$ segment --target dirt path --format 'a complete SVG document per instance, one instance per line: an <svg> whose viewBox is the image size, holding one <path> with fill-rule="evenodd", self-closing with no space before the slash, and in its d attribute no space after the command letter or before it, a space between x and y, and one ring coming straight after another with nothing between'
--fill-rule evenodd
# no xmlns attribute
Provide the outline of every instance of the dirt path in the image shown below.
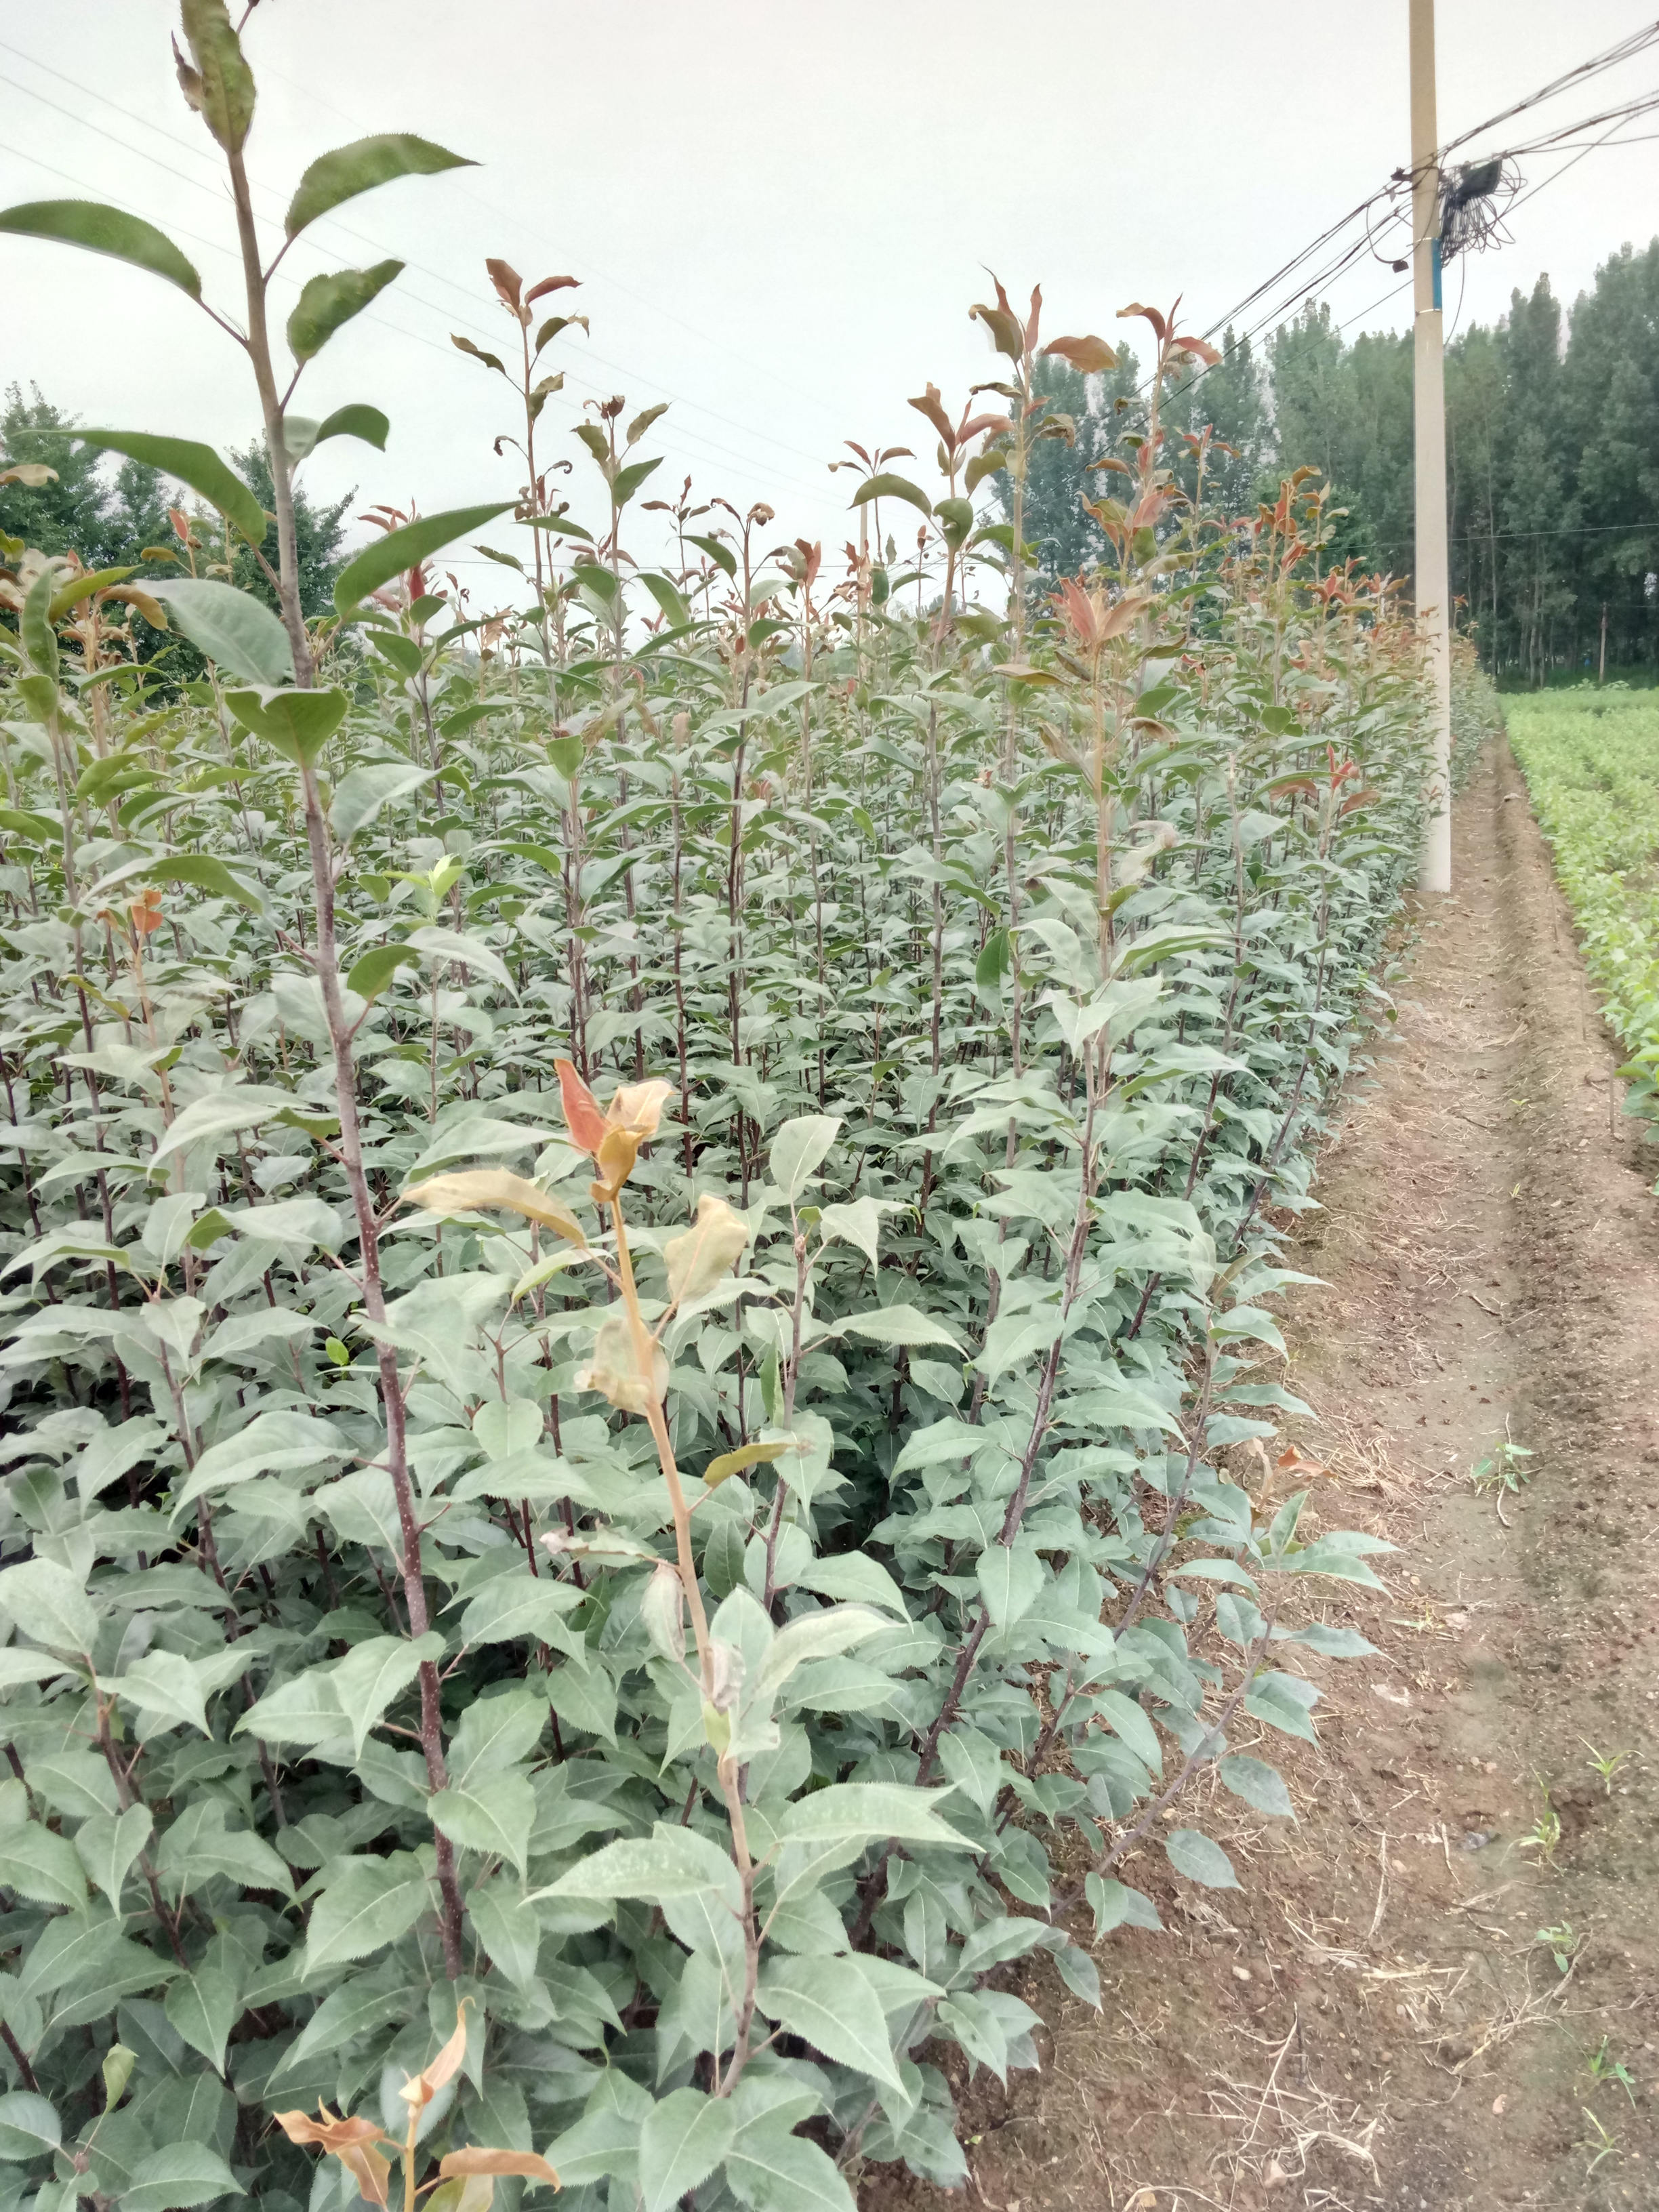
<svg viewBox="0 0 1659 2212"><path fill-rule="evenodd" d="M1297 1826L1209 1808L1247 1887L1220 1893L1176 1883L1159 1851L1142 1851L1127 1877L1157 1897L1169 1935L1119 1931L1096 1948L1106 2004L1097 2016L1041 1969L1028 1993L1050 2024L1041 2075L979 2075L962 2102L974 2202L997 2212L1299 2206L1441 2212L1659 2207L1659 1607L1650 1506L1659 1463L1659 1154L1611 1112L1615 1057L1597 1021L1518 771L1500 746L1462 798L1456 830L1456 897L1426 921L1395 983L1400 1018L1328 1146L1297 1261L1328 1284L1292 1302L1291 1382L1319 1412L1294 1440L1328 1466L1343 1494L1315 1486L1324 1519L1391 1536L1390 1597L1329 1607L1380 1645L1382 1657L1325 1669L1318 1749L1267 1747L1291 1780ZM1474 1491L1468 1476L1506 1435L1529 1452L1519 1494ZM963 2200L883 2181L866 2202L939 2209ZM1588 1749L1633 1754L1604 1784Z"/></svg>

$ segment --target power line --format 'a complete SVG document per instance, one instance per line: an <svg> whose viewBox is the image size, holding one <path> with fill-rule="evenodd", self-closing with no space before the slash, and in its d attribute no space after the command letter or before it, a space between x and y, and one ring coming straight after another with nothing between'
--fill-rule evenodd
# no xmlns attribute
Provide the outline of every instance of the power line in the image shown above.
<svg viewBox="0 0 1659 2212"><path fill-rule="evenodd" d="M1555 78L1540 88L1473 128L1446 142L1439 150L1442 156L1560 93L1571 85L1604 72L1659 43L1659 20L1655 21Z"/></svg>
<svg viewBox="0 0 1659 2212"><path fill-rule="evenodd" d="M1659 533L1659 518L1647 521L1597 526L1564 526L1529 531L1508 531L1501 532L1476 532L1467 533L1450 542L1459 544L1487 544L1494 543L1620 532Z"/></svg>
<svg viewBox="0 0 1659 2212"><path fill-rule="evenodd" d="M839 413L831 403L811 394L793 376L781 375L749 354L710 334L583 257L592 277L739 364L750 374L758 374L797 400L805 397L822 410L827 421ZM566 251L531 224L521 212L504 210L494 205L466 181L456 178L452 187L498 220L519 225L526 235L551 252L562 253ZM262 56L260 70L301 94L308 104L322 106L354 128L362 128L362 118L327 99L311 82L294 79Z"/></svg>
<svg viewBox="0 0 1659 2212"><path fill-rule="evenodd" d="M121 105L27 51L0 40L1 49L75 90L79 99L91 99L125 119L153 133L177 149L217 169L216 157L146 117ZM607 272L595 269L591 272L601 282L696 337L699 341L742 363L748 371L760 374L789 392L793 398L811 397L794 380L781 378L750 356L718 340ZM260 71L303 94L308 104L325 106L348 124L361 128L361 120L319 94L313 82L301 83L262 58ZM496 208L459 179L451 179L451 187L501 220L517 223L550 251L559 250L525 221L521 214L510 214ZM720 415L700 402L682 398L680 404L697 408L784 451L793 452L799 457L816 462L819 457ZM410 264L465 295L471 302L473 296L453 279L416 262ZM379 243L334 216L328 218L342 234L374 247ZM84 126L88 119L77 111L57 107L56 112ZM592 356L605 365L614 367L624 376L636 374L624 365L604 362L604 356ZM185 177L181 172L168 168L168 173L202 190L199 180ZM48 106L56 106L24 86L15 87ZM139 149L127 146L125 149L147 160L156 160ZM812 404L823 406L827 416L831 411L827 402L814 400ZM270 198L278 197L271 188L261 186ZM156 163L166 169L169 165Z"/></svg>
<svg viewBox="0 0 1659 2212"><path fill-rule="evenodd" d="M763 474L761 464L752 457L738 453L695 429L677 426L675 435L682 443L690 445L693 461L712 456L727 464L736 463L737 472L770 495L783 484L818 505L825 500L824 487L807 483L775 471ZM367 310L359 319L438 353L447 361L453 361L450 349L418 331L410 330L391 320L381 309ZM237 262L238 253L222 241L170 220L169 234ZM31 153L11 146L0 146L0 151L83 189L84 180ZM586 390L595 397L606 397L605 387L574 369L565 369L567 381ZM78 118L89 129L129 152L137 151L100 126ZM417 295L404 293L410 304L439 314L442 312ZM568 401L564 404L572 419L579 417L580 410ZM496 335L475 323L471 326L485 338ZM170 170L183 181L207 190L195 179ZM146 154L140 156L152 161L155 158Z"/></svg>
<svg viewBox="0 0 1659 2212"><path fill-rule="evenodd" d="M1437 160L1577 83L1630 59L1659 42L1659 21L1656 21L1557 77L1481 124L1449 141L1439 150ZM1209 327L1205 337L1212 338L1265 295L1278 289L1304 264L1338 239L1356 222L1368 222L1371 210L1382 201L1392 204L1398 190L1412 182L1408 173L1396 172L1395 177L1338 219ZM1565 131L1578 132L1618 116L1635 117L1659 103L1659 93L1565 127ZM1355 249L1345 249L1332 270L1300 281L1294 289L1304 295L1331 282L1358 257ZM1508 149L1504 159L1522 152L1542 150L1562 133L1553 133L1528 146ZM1288 305L1288 300L1257 325L1254 336Z"/></svg>
<svg viewBox="0 0 1659 2212"><path fill-rule="evenodd" d="M1566 87L1628 59L1659 42L1658 21L1555 80L1441 149L1442 155L1558 94ZM1502 159L1558 145L1561 139L1611 118L1609 130L1574 153L1575 157L1511 203L1511 210L1526 204L1572 168L1589 152L1623 143L1613 136L1620 125L1659 107L1658 90L1563 128L1525 146L1510 149ZM1398 172L1390 184L1328 228L1206 333L1206 338L1228 327L1241 310L1276 289L1281 278L1297 270L1380 200L1389 199L1411 179ZM1324 270L1297 284L1294 295L1282 295L1278 305L1235 341L1236 348L1249 344L1294 304L1294 297L1306 298L1346 271L1359 257L1357 247L1346 249ZM1410 278L1346 320L1359 322L1411 286ZM1189 392L1225 362L1200 370L1176 388Z"/></svg>
<svg viewBox="0 0 1659 2212"><path fill-rule="evenodd" d="M127 154L148 161L188 187L207 193L222 205L223 195L198 178L191 176L155 155L29 87L14 82L14 88L72 123L105 138ZM776 438L670 388L655 377L645 376L642 380L655 392L665 392L672 400L783 452L816 465L822 457ZM99 102L131 122L138 124L179 150L210 163L212 158L157 125L99 94ZM410 260L409 266L465 298L470 309L476 307L475 296L458 281L422 262ZM0 40L0 49L71 85L75 81L36 58ZM325 221L343 235L375 250L381 243L332 215ZM590 348L583 358L634 380L641 374ZM464 325L483 339L493 338L496 334L482 325L457 315ZM446 312L434 303L407 292L404 296L437 316ZM792 481L792 488L820 497L820 489L777 477L774 482ZM605 396L601 386L577 375L572 380L585 384L595 396ZM255 180L258 189L269 200L280 198L274 190ZM714 441L708 441L715 453L730 453Z"/></svg>

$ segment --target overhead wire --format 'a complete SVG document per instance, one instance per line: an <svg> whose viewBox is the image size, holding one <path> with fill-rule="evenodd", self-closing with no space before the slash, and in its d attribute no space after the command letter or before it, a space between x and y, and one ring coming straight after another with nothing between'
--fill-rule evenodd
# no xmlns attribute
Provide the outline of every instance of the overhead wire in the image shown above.
<svg viewBox="0 0 1659 2212"><path fill-rule="evenodd" d="M708 438L704 433L677 428L676 437L693 447L693 460L711 454L736 467L736 472L748 477L750 483L769 489L784 483L817 502L824 501L823 489L775 472L764 476L754 458L739 454ZM389 319L380 309L371 309L357 319L451 359L450 349L420 331L408 329ZM240 259L234 247L172 221L169 234L238 263ZM74 184L82 181L28 151L0 144L0 151ZM567 370L568 381L584 385L596 396L603 396L605 388ZM414 295L405 295L414 305L431 305Z"/></svg>
<svg viewBox="0 0 1659 2212"><path fill-rule="evenodd" d="M725 465L734 477L765 491L775 492L781 483L803 495L828 514L823 487L809 484L775 471L768 471L751 456L743 455L682 424L673 433L678 442L690 447L689 459ZM451 350L421 331L405 328L376 307L356 319L451 360ZM237 263L240 259L235 249L173 220L168 234ZM18 148L0 144L0 151L73 184L82 181L39 156ZM605 387L567 369L567 381L585 387L594 397L605 396ZM413 306L430 305L415 295L404 295ZM574 418L580 411L567 400L566 410Z"/></svg>
<svg viewBox="0 0 1659 2212"><path fill-rule="evenodd" d="M1447 141L1437 151L1434 161L1442 166L1447 155L1577 83L1605 72L1659 43L1659 21L1656 21L1545 84L1483 122ZM1380 204L1391 204L1401 183L1410 184L1411 173L1402 171L1324 229L1262 283L1210 325L1203 335L1208 340L1236 321L1267 293L1281 290L1288 279L1357 222L1369 222L1371 210ZM1574 131L1594 127L1616 112L1644 111L1659 100L1659 94L1564 128ZM1315 279L1304 279L1295 287L1298 295L1333 280L1328 274ZM1524 151L1540 150L1548 139L1528 147L1505 149L1504 159Z"/></svg>
<svg viewBox="0 0 1659 2212"><path fill-rule="evenodd" d="M189 187L222 201L222 195L199 178L190 176L153 153L14 79L13 88L77 125L108 140L125 153L149 162ZM655 377L642 376L642 380L653 393L664 393L672 401L766 444L815 465L821 457L729 416L666 386ZM761 474L761 464L700 433L681 433L696 438L713 454L738 461L753 471L752 480L769 486L785 483L819 502L823 498L823 488L777 474ZM210 162L213 158L150 120L100 94L94 97L130 122L139 124L181 152ZM492 341L497 334L406 289L404 298L438 316L447 313L474 335ZM465 298L470 309L476 307L475 296L456 280L420 261L410 261L407 265ZM605 355L588 349L581 359L628 378L641 377L641 374ZM378 251L381 243L334 216L324 219L343 235ZM0 48L56 77L63 78L63 73L2 40ZM400 335L446 350L436 342L403 330L372 310L364 317ZM595 397L608 396L601 385L567 367L567 380L586 388ZM257 188L269 200L281 198L272 189L255 181ZM67 175L49 163L38 162L55 174ZM21 158L38 161L38 157L22 155Z"/></svg>
<svg viewBox="0 0 1659 2212"><path fill-rule="evenodd" d="M1249 344L1297 303L1329 287L1369 250L1378 260L1389 258L1377 248L1372 227L1372 210L1386 204L1393 223L1406 220L1397 201L1402 188L1412 185L1413 172L1396 171L1389 182L1342 216L1204 331L1206 341L1225 331L1237 348ZM1478 125L1444 143L1433 158L1437 167L1451 151L1578 83L1633 58L1659 43L1659 21L1656 21L1548 82ZM1510 161L1524 154L1565 148L1562 142L1606 121L1610 128L1575 153L1575 158L1510 202L1506 214L1530 201L1591 151L1624 143L1614 136L1620 124L1659 108L1659 90L1565 125L1490 158ZM1343 247L1324 267L1300 279L1288 294L1283 283L1358 221L1365 223L1364 241ZM1242 333L1236 329L1237 317L1272 292L1279 295L1275 305ZM1358 322L1411 286L1409 278L1347 319ZM1189 391L1224 362L1205 367L1183 380L1180 389Z"/></svg>
<svg viewBox="0 0 1659 2212"><path fill-rule="evenodd" d="M750 375L757 374L788 392L792 399L807 398L830 418L841 419L838 407L800 385L797 377L769 368L754 355L711 334L581 255L588 269L589 279L602 283L743 366ZM520 210L504 210L488 200L467 179L454 179L454 189L497 220L519 225L529 237L551 252L568 252L568 248L548 239ZM308 103L322 106L351 126L362 129L362 118L319 93L313 83L293 78L262 57L261 70L301 94Z"/></svg>
<svg viewBox="0 0 1659 2212"><path fill-rule="evenodd" d="M1571 85L1601 74L1659 43L1659 20L1656 20L1544 85L1493 116L1444 143L1438 151L1441 157L1562 92Z"/></svg>
<svg viewBox="0 0 1659 2212"><path fill-rule="evenodd" d="M139 112L80 82L77 79L32 53L1 39L0 49L74 90L81 100L89 99L159 137L175 149L218 170L218 163L213 155ZM591 268L591 276L697 337L702 342L739 362L752 374L757 372L787 389L793 398L810 397L794 380L779 377L750 356L717 339L626 284L606 271ZM361 129L362 119L319 94L314 86L295 80L262 59L261 71L303 94L309 104L325 106L345 122ZM496 208L459 177L451 179L451 187L501 220L515 222L550 251L559 250L528 223L522 213L509 214ZM471 300L473 296L463 285L421 263L410 264ZM779 446L781 450L795 452L800 457L816 460L817 457L757 430L750 434ZM379 243L336 218L331 218L343 235L350 236L373 246ZM78 123L86 120L77 111L59 107L57 112ZM622 364L607 363L626 376L639 374ZM718 416L716 410L703 410L730 423L732 418ZM703 408L703 403L686 400L681 404ZM830 413L829 403L814 401ZM44 95L31 93L30 96L44 100ZM186 181L180 172L169 172ZM732 426L747 429L747 425L737 424ZM138 153L141 149L128 148L129 151Z"/></svg>

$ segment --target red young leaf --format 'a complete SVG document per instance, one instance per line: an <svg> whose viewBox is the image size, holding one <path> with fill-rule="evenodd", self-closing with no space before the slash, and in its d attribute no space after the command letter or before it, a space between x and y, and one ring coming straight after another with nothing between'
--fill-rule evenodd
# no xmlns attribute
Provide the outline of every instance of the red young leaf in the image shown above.
<svg viewBox="0 0 1659 2212"><path fill-rule="evenodd" d="M505 305L516 313L521 305L522 278L504 258L486 258L485 266L498 295Z"/></svg>
<svg viewBox="0 0 1659 2212"><path fill-rule="evenodd" d="M557 289L579 286L581 281L569 276L554 276L542 280L531 288L524 295L523 304L527 307L538 299Z"/></svg>
<svg viewBox="0 0 1659 2212"><path fill-rule="evenodd" d="M605 1119L592 1093L569 1060L556 1059L556 1071L559 1079L562 1104L573 1141L581 1150L596 1158L608 1131Z"/></svg>
<svg viewBox="0 0 1659 2212"><path fill-rule="evenodd" d="M943 406L939 388L929 381L924 396L910 398L908 404L925 416L939 432L947 447L954 447L957 434Z"/></svg>
<svg viewBox="0 0 1659 2212"><path fill-rule="evenodd" d="M1080 337L1065 337L1054 340L1043 349L1045 356L1059 356L1067 361L1073 368L1085 374L1101 373L1117 367L1117 356L1114 349L1096 335Z"/></svg>

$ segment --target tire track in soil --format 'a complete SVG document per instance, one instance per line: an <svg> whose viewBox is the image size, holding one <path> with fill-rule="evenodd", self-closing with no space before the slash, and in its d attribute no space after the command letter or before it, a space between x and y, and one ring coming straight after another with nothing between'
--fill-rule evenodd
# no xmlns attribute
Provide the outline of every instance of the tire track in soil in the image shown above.
<svg viewBox="0 0 1659 2212"><path fill-rule="evenodd" d="M1231 1851L1245 1887L1208 1893L1175 1880L1160 1850L1139 1851L1127 1877L1157 1898L1168 1934L1119 1931L1096 1946L1104 2013L1071 1998L1044 1960L999 1974L1044 2015L1041 2071L967 2081L961 2051L935 2050L957 2087L972 2203L1003 2212L1386 2208L1386 2212L1614 2212L1659 2203L1659 1573L1648 1519L1659 1462L1659 1210L1650 1193L1659 1156L1615 1113L1617 1053L1600 1025L1518 769L1500 741L1460 798L1454 899L1425 912L1399 984L1399 1020L1352 1085L1289 1258L1326 1282L1289 1300L1290 1384L1320 1415L1289 1431L1332 1472L1309 1501L1325 1522L1389 1535L1388 1599L1325 1584L1324 1617L1360 1627L1382 1656L1309 1668L1324 1684L1316 1749L1276 1737L1261 1747L1291 1781L1297 1824L1262 1821L1220 1792L1204 1819ZM1465 1479L1507 1422L1531 1480L1499 1511ZM890 2171L865 2178L866 2212L963 2203ZM1561 1827L1553 1861L1521 1842L1546 1811L1545 1788ZM1585 1745L1635 1754L1604 1789ZM1573 1929L1565 1978L1537 1930ZM1632 2088L1589 2071L1602 2039Z"/></svg>

